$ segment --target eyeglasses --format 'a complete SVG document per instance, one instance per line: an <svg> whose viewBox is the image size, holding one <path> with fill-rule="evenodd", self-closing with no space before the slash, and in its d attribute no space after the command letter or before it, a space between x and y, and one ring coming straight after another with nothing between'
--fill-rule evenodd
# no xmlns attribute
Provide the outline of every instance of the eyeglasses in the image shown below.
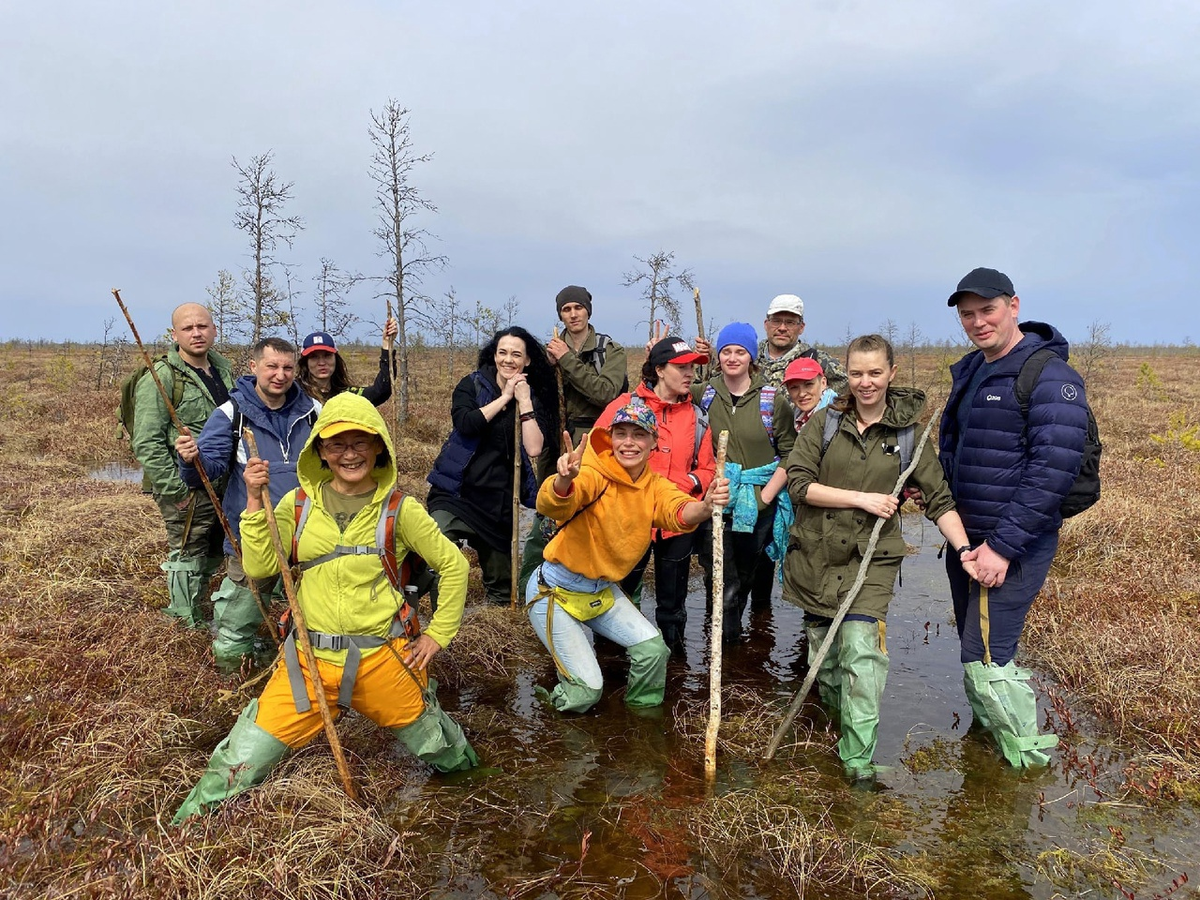
<svg viewBox="0 0 1200 900"><path fill-rule="evenodd" d="M351 450L360 455L366 454L374 445L374 438L363 438L352 442L338 441L328 441L322 442L322 448L327 454L339 456Z"/></svg>
<svg viewBox="0 0 1200 900"><path fill-rule="evenodd" d="M782 317L777 315L767 316L767 322L773 326L785 326L791 328L797 327L801 324L801 320L795 317L790 316Z"/></svg>

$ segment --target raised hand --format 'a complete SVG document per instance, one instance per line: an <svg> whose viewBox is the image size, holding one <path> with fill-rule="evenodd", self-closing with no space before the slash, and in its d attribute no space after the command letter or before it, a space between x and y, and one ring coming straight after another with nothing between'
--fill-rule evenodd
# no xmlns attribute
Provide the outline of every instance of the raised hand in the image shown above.
<svg viewBox="0 0 1200 900"><path fill-rule="evenodd" d="M574 446L569 432L563 431L563 444L568 450L560 456L557 462L557 472L559 477L568 482L573 481L579 474L584 451L590 432L582 435L578 447Z"/></svg>
<svg viewBox="0 0 1200 900"><path fill-rule="evenodd" d="M508 384L512 386L513 395L520 404L529 404L531 399L531 393L526 374L523 372L514 376L509 380Z"/></svg>
<svg viewBox="0 0 1200 900"><path fill-rule="evenodd" d="M712 346L710 342L701 337L697 337L695 341L694 347L697 353L703 354L709 357L711 363L713 360Z"/></svg>
<svg viewBox="0 0 1200 900"><path fill-rule="evenodd" d="M383 330L382 348L386 350L392 350L393 340L398 333L398 321L393 317L389 317L385 323Z"/></svg>
<svg viewBox="0 0 1200 900"><path fill-rule="evenodd" d="M669 331L666 327L666 323L663 320L655 319L652 325L652 335L646 345L646 351L648 354L655 344L669 336Z"/></svg>

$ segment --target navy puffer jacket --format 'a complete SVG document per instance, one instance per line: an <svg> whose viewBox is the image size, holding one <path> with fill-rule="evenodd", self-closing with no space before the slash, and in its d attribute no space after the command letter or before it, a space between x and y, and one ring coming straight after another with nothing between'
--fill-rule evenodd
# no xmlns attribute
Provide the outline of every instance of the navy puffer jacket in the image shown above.
<svg viewBox="0 0 1200 900"><path fill-rule="evenodd" d="M1024 322L1019 326L1025 337L1012 351L997 360L972 397L963 397L977 370L986 361L977 349L952 366L953 385L940 424L939 455L952 489L959 513L973 545L986 541L991 548L1010 561L1021 556L1035 539L1061 527L1059 507L1080 469L1087 426L1086 403L1082 379L1068 364L1068 342L1056 329L1044 323ZM1014 390L1019 369L1031 353L1044 346L1052 349L1060 357L1048 361L1029 399L1028 432ZM965 434L959 437L959 403L971 405Z"/></svg>

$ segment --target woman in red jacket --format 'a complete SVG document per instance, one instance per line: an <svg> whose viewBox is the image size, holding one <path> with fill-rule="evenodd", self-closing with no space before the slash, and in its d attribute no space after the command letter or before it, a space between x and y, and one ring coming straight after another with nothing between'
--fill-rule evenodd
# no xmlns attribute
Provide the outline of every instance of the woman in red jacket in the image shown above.
<svg viewBox="0 0 1200 900"><path fill-rule="evenodd" d="M633 397L646 404L655 414L658 423L658 444L649 456L649 467L695 499L703 498L715 474L715 462L711 441L707 439L707 419L691 399L690 388L695 376L695 365L708 363L708 357L695 351L680 337L668 336L654 344L642 369L642 379L635 391L622 394L612 401L597 420L596 427L608 427L617 410L627 406ZM693 533L676 533L654 529L651 548L620 585L627 596L638 598L643 574L652 551L655 563L655 621L673 655L684 656L684 633L687 615L685 603L694 537Z"/></svg>

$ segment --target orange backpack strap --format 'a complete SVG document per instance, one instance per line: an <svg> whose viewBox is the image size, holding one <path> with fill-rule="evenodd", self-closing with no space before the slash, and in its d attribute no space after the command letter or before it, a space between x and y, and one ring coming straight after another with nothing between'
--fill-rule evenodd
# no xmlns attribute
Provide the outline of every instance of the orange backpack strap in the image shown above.
<svg viewBox="0 0 1200 900"><path fill-rule="evenodd" d="M290 566L296 566L298 561L298 547L300 535L306 523L311 507L311 501L302 487L297 487L295 494L294 507L294 525L291 549Z"/></svg>

